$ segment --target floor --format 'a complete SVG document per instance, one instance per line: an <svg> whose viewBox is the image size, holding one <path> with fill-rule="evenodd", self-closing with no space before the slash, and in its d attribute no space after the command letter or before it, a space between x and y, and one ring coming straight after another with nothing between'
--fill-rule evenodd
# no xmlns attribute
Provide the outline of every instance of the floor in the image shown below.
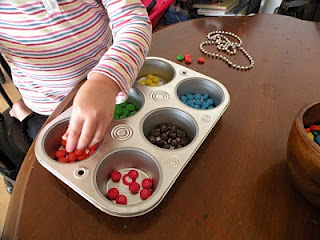
<svg viewBox="0 0 320 240"><path fill-rule="evenodd" d="M6 191L6 186L4 183L3 177L0 174L0 237L2 234L3 228L5 221L6 215L10 200L11 195ZM20 99L20 95L19 93L13 84L8 78L7 76L5 83L3 84L2 85L6 92L9 96L13 103ZM9 107L8 105L0 95L0 112L4 112Z"/></svg>

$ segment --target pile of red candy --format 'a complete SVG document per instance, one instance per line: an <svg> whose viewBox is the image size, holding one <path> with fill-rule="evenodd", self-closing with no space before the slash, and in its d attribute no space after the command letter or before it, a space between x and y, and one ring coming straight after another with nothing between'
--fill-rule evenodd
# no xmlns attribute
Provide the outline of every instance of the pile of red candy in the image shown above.
<svg viewBox="0 0 320 240"><path fill-rule="evenodd" d="M62 139L61 139L60 144L61 142L61 145L57 151L55 152L55 156L52 158L59 162L66 163L72 163L74 162L83 160L90 156L95 152L99 145L98 143L94 145L90 146L89 145L86 149L78 150L76 149L75 151L71 152L70 153L65 150L66 142L66 140Z"/></svg>
<svg viewBox="0 0 320 240"><path fill-rule="evenodd" d="M143 179L141 183L142 187L142 188L141 192L140 189L140 184L136 181L139 175L138 171L134 170L130 170L128 173L121 176L121 173L118 171L113 171L111 174L111 180L114 182L118 182L122 179L123 184L128 186L132 194L137 194L140 191L140 196L141 200L145 200L148 198L152 195L152 189L151 189L153 184L152 179L148 178ZM117 188L113 187L108 190L107 194L107 198L110 200L115 200L117 204L127 205L127 197L124 195L119 193L119 191Z"/></svg>

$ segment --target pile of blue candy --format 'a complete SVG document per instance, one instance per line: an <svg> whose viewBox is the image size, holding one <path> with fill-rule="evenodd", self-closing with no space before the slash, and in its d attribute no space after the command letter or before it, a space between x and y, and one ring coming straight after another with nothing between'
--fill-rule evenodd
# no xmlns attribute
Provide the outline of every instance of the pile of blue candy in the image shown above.
<svg viewBox="0 0 320 240"><path fill-rule="evenodd" d="M182 102L190 107L197 109L211 109L215 107L216 107L216 105L213 99L207 94L201 95L203 94L197 93L193 94L189 93L188 94L180 96L180 99Z"/></svg>

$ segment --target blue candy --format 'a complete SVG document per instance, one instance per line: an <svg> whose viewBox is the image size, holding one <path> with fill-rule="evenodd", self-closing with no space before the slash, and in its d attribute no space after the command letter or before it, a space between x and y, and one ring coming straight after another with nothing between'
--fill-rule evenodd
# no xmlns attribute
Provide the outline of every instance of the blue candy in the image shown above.
<svg viewBox="0 0 320 240"><path fill-rule="evenodd" d="M192 102L189 103L188 101L188 106L193 107L194 107L194 103Z"/></svg>
<svg viewBox="0 0 320 240"><path fill-rule="evenodd" d="M194 102L195 104L200 106L202 103L202 101L200 100L195 100Z"/></svg>
<svg viewBox="0 0 320 240"><path fill-rule="evenodd" d="M183 96L180 96L180 100L183 102L187 101L187 97L185 95L181 95Z"/></svg>
<svg viewBox="0 0 320 240"><path fill-rule="evenodd" d="M192 100L193 99L193 95L189 93L189 94L186 95L187 99Z"/></svg>
<svg viewBox="0 0 320 240"><path fill-rule="evenodd" d="M197 105L192 106L196 109L200 109L200 106L196 104Z"/></svg>
<svg viewBox="0 0 320 240"><path fill-rule="evenodd" d="M201 109L207 109L209 107L209 103L207 102L203 102L201 106Z"/></svg>
<svg viewBox="0 0 320 240"><path fill-rule="evenodd" d="M196 100L200 100L202 96L201 94L197 93L195 94L194 95L194 99Z"/></svg>
<svg viewBox="0 0 320 240"><path fill-rule="evenodd" d="M204 94L202 98L203 101L206 101L209 97L209 95L208 94Z"/></svg>
<svg viewBox="0 0 320 240"><path fill-rule="evenodd" d="M320 144L320 135L317 135L315 138L315 142L318 144Z"/></svg>
<svg viewBox="0 0 320 240"><path fill-rule="evenodd" d="M194 104L194 101L192 100L187 100L188 105L191 104L195 105Z"/></svg>
<svg viewBox="0 0 320 240"><path fill-rule="evenodd" d="M213 99L210 98L205 101L210 105L213 105L214 102Z"/></svg>

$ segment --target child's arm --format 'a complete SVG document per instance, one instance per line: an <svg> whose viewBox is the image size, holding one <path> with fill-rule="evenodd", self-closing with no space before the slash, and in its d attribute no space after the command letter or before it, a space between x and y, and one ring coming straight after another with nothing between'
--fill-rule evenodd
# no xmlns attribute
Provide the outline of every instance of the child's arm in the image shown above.
<svg viewBox="0 0 320 240"><path fill-rule="evenodd" d="M80 89L75 98L73 106L73 111L68 130L67 151L72 152L75 148L83 150L84 147L98 143L102 138L113 117L115 104L126 100L128 92L132 85L142 65L150 47L152 30L151 24L145 8L142 4L140 0L102 0L110 19L110 26L112 30L113 40L113 44L103 56L98 65L88 74L88 79Z"/></svg>

